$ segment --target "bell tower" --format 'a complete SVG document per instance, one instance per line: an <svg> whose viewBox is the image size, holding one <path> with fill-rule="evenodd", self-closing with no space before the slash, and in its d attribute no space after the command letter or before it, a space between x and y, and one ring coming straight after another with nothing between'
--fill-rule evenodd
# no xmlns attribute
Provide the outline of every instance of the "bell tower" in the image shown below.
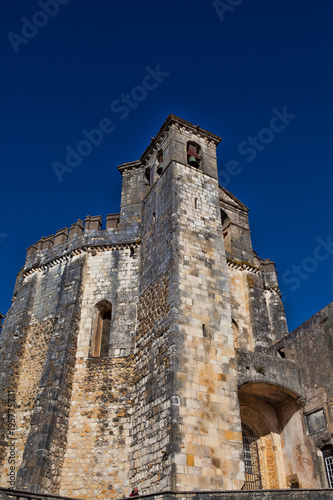
<svg viewBox="0 0 333 500"><path fill-rule="evenodd" d="M219 204L219 190L216 159L216 146L221 139L171 114L140 159L145 194L142 201L141 246L136 349L138 358L136 396L133 419L133 481L159 490L226 489L239 489L245 480L242 465L242 437L237 395L235 356L231 320L229 288Z"/></svg>

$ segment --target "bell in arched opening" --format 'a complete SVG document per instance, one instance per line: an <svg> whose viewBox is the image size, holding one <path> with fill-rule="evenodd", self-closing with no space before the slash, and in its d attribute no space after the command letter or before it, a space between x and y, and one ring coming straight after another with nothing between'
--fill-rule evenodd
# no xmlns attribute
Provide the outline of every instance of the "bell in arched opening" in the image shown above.
<svg viewBox="0 0 333 500"><path fill-rule="evenodd" d="M198 153L199 153L199 146L193 143L188 143L187 148L187 163L192 166L198 168L199 168L201 159Z"/></svg>

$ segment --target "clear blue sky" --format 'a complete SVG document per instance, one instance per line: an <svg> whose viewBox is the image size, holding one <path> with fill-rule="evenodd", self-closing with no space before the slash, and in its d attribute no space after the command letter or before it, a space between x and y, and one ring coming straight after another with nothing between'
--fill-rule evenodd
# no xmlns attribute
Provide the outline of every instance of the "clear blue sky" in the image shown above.
<svg viewBox="0 0 333 500"><path fill-rule="evenodd" d="M103 215L119 211L121 178L116 165L138 159L167 116L173 113L222 137L218 150L218 164L222 184L249 207L253 247L262 258L270 258L276 262L290 331L333 300L332 157L332 99L333 2L306 0L228 0L217 2L205 0L125 0L119 1L89 0L2 0L1 5L1 166L0 272L1 276L0 311L5 314L9 308L16 274L23 265L27 246L86 215ZM56 162L66 165L66 146L76 149L87 133L102 124L108 132L95 137L95 145L88 150L82 144L80 161L76 167L57 176L52 166ZM161 76L145 76L157 70Z"/></svg>

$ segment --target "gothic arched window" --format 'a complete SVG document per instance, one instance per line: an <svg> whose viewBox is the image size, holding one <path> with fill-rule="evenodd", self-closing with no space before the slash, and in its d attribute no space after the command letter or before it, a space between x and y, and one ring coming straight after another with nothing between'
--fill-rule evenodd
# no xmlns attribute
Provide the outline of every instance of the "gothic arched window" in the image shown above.
<svg viewBox="0 0 333 500"><path fill-rule="evenodd" d="M112 310L111 303L105 300L96 304L95 309L95 315L94 320L92 340L91 347L91 357L107 357L109 353L110 336L111 326L111 316Z"/></svg>

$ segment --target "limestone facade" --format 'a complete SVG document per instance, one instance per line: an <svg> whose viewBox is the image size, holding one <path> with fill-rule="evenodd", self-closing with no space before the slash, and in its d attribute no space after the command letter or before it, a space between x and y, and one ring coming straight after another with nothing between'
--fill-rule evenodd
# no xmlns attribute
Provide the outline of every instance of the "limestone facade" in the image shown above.
<svg viewBox="0 0 333 500"><path fill-rule="evenodd" d="M189 491L329 487L333 425L332 360L333 332L332 304L289 335L274 263L260 258L252 249L247 207L218 183L216 149L220 138L171 114L139 160L119 166L123 181L120 213L108 215L103 231L101 216L90 216L29 247L26 261L18 276L11 308L6 317L1 338L1 485L8 486L12 477L18 488L82 498L106 499L127 496L135 484L141 493Z"/></svg>

